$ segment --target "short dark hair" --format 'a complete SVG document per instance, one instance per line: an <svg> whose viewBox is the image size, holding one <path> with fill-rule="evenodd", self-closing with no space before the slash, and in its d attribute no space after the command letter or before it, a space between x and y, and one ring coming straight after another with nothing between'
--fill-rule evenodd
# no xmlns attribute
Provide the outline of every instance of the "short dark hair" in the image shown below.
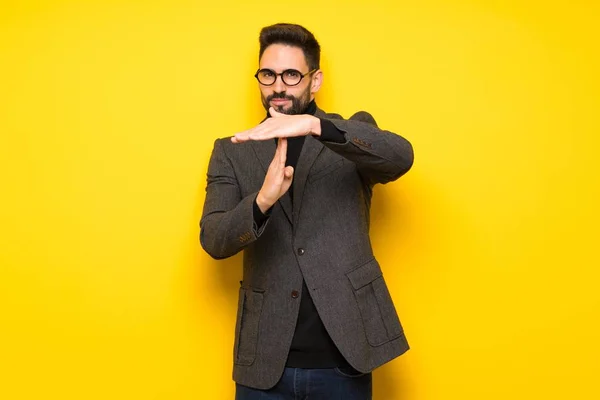
<svg viewBox="0 0 600 400"><path fill-rule="evenodd" d="M300 48L303 52L310 70L316 69L320 69L320 46L313 34L305 28L299 25L284 23L280 23L262 28L259 38L260 46L259 61L267 47L273 44L281 44Z"/></svg>

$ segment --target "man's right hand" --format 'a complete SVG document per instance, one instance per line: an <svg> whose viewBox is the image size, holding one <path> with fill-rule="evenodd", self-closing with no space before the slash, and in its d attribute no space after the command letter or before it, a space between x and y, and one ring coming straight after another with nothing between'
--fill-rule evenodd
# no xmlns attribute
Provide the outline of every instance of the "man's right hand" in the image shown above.
<svg viewBox="0 0 600 400"><path fill-rule="evenodd" d="M265 179L256 199L257 204L263 214L267 212L275 203L282 196L288 191L291 185L293 177L293 167L289 166L285 166L287 151L287 138L279 138L277 148L273 159L268 169Z"/></svg>

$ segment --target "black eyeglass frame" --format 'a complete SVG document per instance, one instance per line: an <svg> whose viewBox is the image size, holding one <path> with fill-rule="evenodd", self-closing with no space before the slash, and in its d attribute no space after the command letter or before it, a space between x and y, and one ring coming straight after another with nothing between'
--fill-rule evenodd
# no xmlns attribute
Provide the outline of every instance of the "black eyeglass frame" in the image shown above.
<svg viewBox="0 0 600 400"><path fill-rule="evenodd" d="M254 76L261 85L266 86L271 86L276 83L278 75L286 86L296 86L300 84L304 77L313 73L317 71L318 68L311 70L304 74L299 71L295 69L287 69L278 74L271 69L266 68L262 68L257 71ZM269 71L275 76L275 80L270 84L266 84L260 81L258 77L259 73L263 71ZM293 84L287 84L283 76L286 72L287 73L291 71L300 75L300 79L297 83Z"/></svg>

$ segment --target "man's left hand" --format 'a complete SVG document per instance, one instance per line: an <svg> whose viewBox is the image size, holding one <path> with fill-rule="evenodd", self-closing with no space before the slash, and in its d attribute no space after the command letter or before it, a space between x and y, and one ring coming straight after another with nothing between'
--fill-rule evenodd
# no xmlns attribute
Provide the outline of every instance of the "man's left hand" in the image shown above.
<svg viewBox="0 0 600 400"><path fill-rule="evenodd" d="M232 137L231 141L234 143L242 143L250 140L261 141L277 138L283 138L312 135L320 136L320 123L319 119L311 115L306 114L300 115L289 115L277 112L273 107L269 107L269 112L272 118L269 118L255 127L239 133Z"/></svg>

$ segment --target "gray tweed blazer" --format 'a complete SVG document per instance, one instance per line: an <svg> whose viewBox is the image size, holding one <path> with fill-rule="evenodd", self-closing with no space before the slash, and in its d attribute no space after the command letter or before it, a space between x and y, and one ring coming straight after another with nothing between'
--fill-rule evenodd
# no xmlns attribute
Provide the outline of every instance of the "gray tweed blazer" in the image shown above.
<svg viewBox="0 0 600 400"><path fill-rule="evenodd" d="M413 153L411 144L401 136L378 128L368 113L360 112L346 121L336 114L327 114L318 108L315 116L328 119L345 134L346 143L326 142L307 136L295 170L293 203L287 193L273 206L270 217L260 228L255 225L253 217L253 202L262 184L276 147L273 140L232 144L228 138L216 140L208 168L206 196L200 227L200 242L205 251L216 259L223 259L243 251L243 279L240 286L233 357L233 379L240 384L260 389L272 388L282 376L298 316L303 277L326 329L343 356L358 371L369 372L405 352L409 347L379 265L373 254L369 236L369 215L373 184L395 181L412 167Z"/></svg>

